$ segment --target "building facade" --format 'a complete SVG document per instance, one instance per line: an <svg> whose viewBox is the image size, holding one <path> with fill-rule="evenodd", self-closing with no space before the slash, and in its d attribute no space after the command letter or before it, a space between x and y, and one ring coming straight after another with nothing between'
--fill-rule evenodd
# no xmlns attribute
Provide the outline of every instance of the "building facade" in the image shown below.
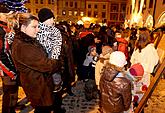
<svg viewBox="0 0 165 113"><path fill-rule="evenodd" d="M65 21L70 22L68 21L76 22L82 18L82 17L86 16L85 8L86 10L85 3L86 3L85 0L57 0L57 12L58 18L57 16L57 21Z"/></svg>
<svg viewBox="0 0 165 113"><path fill-rule="evenodd" d="M128 0L86 0L86 14L88 17L92 17L96 18L97 23L107 23L109 25L115 24L119 24L124 23L125 18L126 14L126 1Z"/></svg>
<svg viewBox="0 0 165 113"><path fill-rule="evenodd" d="M130 21L133 20L133 22L138 23L142 22L141 23L139 26L142 26L147 27L151 29L154 27L158 27L162 25L163 24L165 24L165 0L143 0L145 1L143 3L140 1L144 1L142 0L128 0L127 2L126 15L126 19L129 25L130 23ZM135 17L137 20L138 21L134 21L133 13L136 13L135 16ZM137 19L137 18L139 15L140 17ZM142 4L142 8L141 6ZM136 12L135 11L136 9Z"/></svg>
<svg viewBox="0 0 165 113"><path fill-rule="evenodd" d="M28 0L26 4L25 5L29 12L35 15L37 15L38 12L41 8L46 7L50 8L54 12L56 19L56 21L65 21L69 22L71 21L76 23L77 21L81 20L82 17L87 17L87 16L95 19L95 23L106 23L110 25L115 24L125 23L124 22L126 14L126 6L127 0Z"/></svg>
<svg viewBox="0 0 165 113"><path fill-rule="evenodd" d="M25 5L25 6L28 10L29 13L33 13L32 14L37 16L39 11L41 8L46 8L44 7L50 8L53 12L55 16L56 19L57 17L57 0L27 0L26 4Z"/></svg>

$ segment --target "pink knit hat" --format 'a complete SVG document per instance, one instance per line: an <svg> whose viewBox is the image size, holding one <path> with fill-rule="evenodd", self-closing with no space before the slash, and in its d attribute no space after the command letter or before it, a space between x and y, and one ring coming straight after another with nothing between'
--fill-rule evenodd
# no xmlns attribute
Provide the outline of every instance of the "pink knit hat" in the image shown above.
<svg viewBox="0 0 165 113"><path fill-rule="evenodd" d="M144 72L144 70L143 66L139 63L132 65L129 70L130 74L134 76L143 76Z"/></svg>

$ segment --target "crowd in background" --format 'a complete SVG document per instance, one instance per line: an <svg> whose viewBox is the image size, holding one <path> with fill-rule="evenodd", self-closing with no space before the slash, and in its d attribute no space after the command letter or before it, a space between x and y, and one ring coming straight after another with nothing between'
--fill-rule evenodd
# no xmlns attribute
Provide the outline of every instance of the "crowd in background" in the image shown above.
<svg viewBox="0 0 165 113"><path fill-rule="evenodd" d="M146 28L136 28L133 26L130 28L125 28L121 25L103 26L85 21L83 25L79 25L74 23L70 25L65 21L55 24L54 18L55 17L51 10L47 8L42 8L39 12L37 17L30 14L10 12L0 13L0 66L2 71L3 91L3 96L2 113L15 113L15 107L17 106L18 94L18 86L23 87L25 93L35 110L34 113L48 113L52 111L55 113L62 113L66 112L65 109L61 108L62 100L62 95L65 89L69 95L74 96L71 83L75 81L75 76L78 75L78 80L82 80L85 84L85 91L86 99L89 101L95 98L99 95L100 101L100 112L107 113L121 113L125 111L132 112L138 104L150 84L150 73L152 73L159 60L158 55L153 43L155 39L150 37L150 31Z"/></svg>

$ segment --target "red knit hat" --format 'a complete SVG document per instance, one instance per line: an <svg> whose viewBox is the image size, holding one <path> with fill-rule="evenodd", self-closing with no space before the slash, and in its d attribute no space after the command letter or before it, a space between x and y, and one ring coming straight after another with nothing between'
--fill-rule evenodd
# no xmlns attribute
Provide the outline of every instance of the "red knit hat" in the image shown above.
<svg viewBox="0 0 165 113"><path fill-rule="evenodd" d="M134 76L143 76L144 72L144 70L143 66L139 63L132 65L129 70L130 74Z"/></svg>

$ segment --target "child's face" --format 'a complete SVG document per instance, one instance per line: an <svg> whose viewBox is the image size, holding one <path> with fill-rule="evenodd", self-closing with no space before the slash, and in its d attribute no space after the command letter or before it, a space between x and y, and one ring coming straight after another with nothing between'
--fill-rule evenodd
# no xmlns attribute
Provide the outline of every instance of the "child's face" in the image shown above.
<svg viewBox="0 0 165 113"><path fill-rule="evenodd" d="M141 80L142 78L142 76L135 76L136 81L135 79L136 82Z"/></svg>
<svg viewBox="0 0 165 113"><path fill-rule="evenodd" d="M91 51L90 55L92 56L96 56L97 55L96 50L97 49L95 49Z"/></svg>

